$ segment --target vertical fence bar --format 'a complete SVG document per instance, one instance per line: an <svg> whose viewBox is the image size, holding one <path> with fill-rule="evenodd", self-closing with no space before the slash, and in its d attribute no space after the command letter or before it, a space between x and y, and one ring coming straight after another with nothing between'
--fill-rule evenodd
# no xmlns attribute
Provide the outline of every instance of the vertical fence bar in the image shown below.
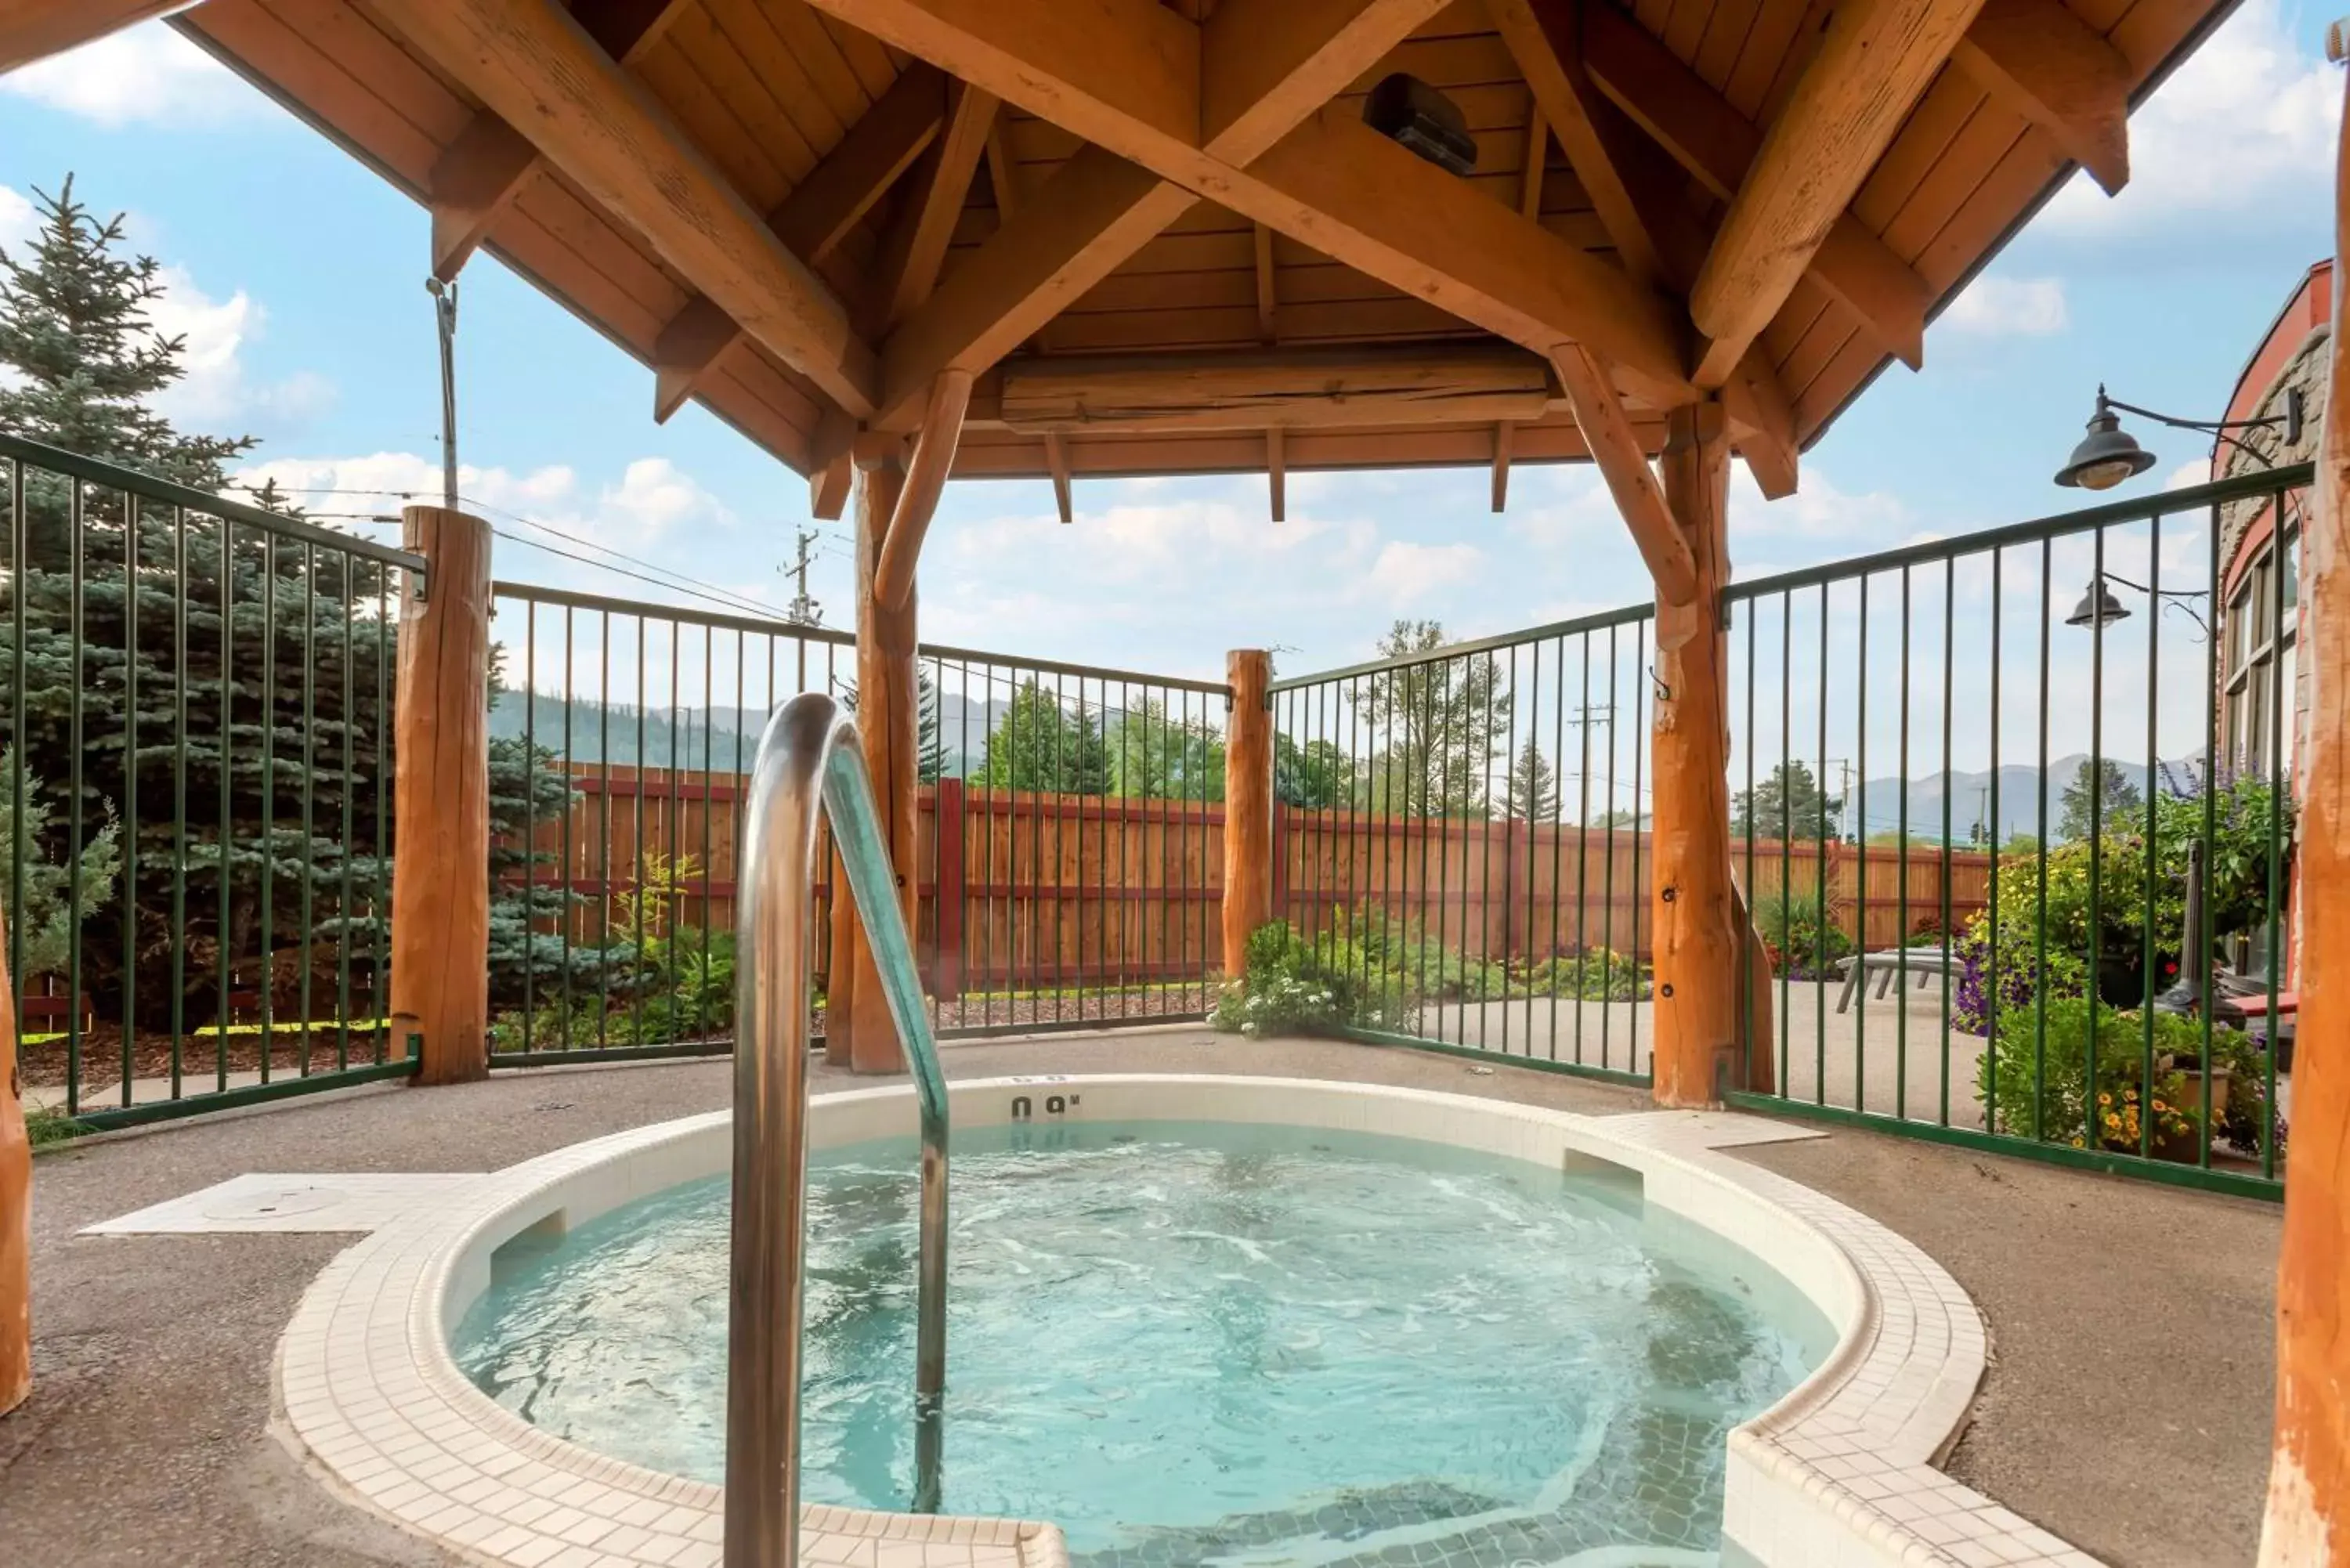
<svg viewBox="0 0 2350 1568"><path fill-rule="evenodd" d="M68 1116L78 1115L81 1104L83 1001L81 861L85 846L83 813L84 703L88 675L84 649L85 576L84 572L85 508L83 483L77 480L68 482L69 666L74 673L69 699L69 786L68 870L67 908L68 911Z"/></svg>
<svg viewBox="0 0 2350 1568"><path fill-rule="evenodd" d="M127 1108L135 1102L137 1020L139 824L138 774L139 627L139 576L141 516L139 496L125 490L121 497L124 523L123 584L124 626L123 732L123 820L121 836L121 928L123 943L120 1005L121 1037L120 1043L120 1104Z"/></svg>
<svg viewBox="0 0 2350 1568"><path fill-rule="evenodd" d="M171 986L171 1097L177 1101L184 1093L184 1064L187 924L186 915L187 826L187 765L190 677L187 619L191 590L188 581L185 509L176 504L172 508L173 533L172 549L173 602L173 800ZM351 842L347 824L343 844ZM349 775L347 742L346 782Z"/></svg>

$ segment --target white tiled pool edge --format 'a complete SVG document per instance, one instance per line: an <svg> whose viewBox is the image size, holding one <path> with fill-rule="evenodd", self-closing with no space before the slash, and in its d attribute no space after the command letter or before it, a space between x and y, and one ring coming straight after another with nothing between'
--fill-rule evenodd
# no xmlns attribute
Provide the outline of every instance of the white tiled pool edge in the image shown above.
<svg viewBox="0 0 2350 1568"><path fill-rule="evenodd" d="M1655 1115L1593 1118L1502 1101L1322 1080L1124 1075L965 1081L951 1085L955 1122L972 1127L1014 1118L1253 1121L1359 1130L1455 1144L1555 1167L1580 1154L1638 1170L1648 1200L1754 1250L1825 1312L1840 1339L1820 1369L1776 1406L1732 1431L1727 1476L1725 1561L1829 1568L1907 1564L2096 1568L2093 1560L1932 1468L1962 1429L1987 1351L1981 1318L1957 1282L1921 1251L1874 1221L1808 1189L1713 1151L1705 1117ZM535 1568L701 1568L719 1563L719 1489L587 1451L527 1425L478 1392L450 1360L446 1329L487 1283L491 1253L542 1221L575 1225L633 1199L727 1168L729 1120L721 1113L611 1135L489 1175L353 1245L313 1282L279 1345L276 1386L282 1432L342 1490L372 1510L473 1562ZM1066 1568L1059 1530L1037 1521L931 1518L810 1505L803 1514L803 1558L840 1568ZM819 1096L810 1127L820 1146L912 1131L912 1092L895 1086Z"/></svg>

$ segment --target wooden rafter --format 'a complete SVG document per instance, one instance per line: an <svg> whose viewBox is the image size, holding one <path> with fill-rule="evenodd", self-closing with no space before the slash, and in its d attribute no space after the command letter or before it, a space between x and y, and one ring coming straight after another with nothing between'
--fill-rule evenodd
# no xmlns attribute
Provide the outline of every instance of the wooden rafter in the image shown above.
<svg viewBox="0 0 2350 1568"><path fill-rule="evenodd" d="M1536 109L1534 124L1550 124L1627 270L1679 296L1687 291L1702 260L1706 242L1695 215L1669 200L1670 186L1681 172L1593 85L1584 63L1578 7L1573 0L1487 0L1488 12L1529 84ZM1767 493L1774 498L1793 492L1795 483L1792 412L1775 371L1760 354L1750 354L1740 367L1741 394L1729 411L1738 425L1739 446ZM1765 410L1785 415L1783 421L1762 425Z"/></svg>
<svg viewBox="0 0 2350 1568"><path fill-rule="evenodd" d="M1698 569L1691 547L1672 515L1660 485L1616 391L1598 360L1580 346L1567 345L1554 357L1554 364L1591 454L1655 582L1660 602L1685 602L1694 590Z"/></svg>
<svg viewBox="0 0 2350 1568"><path fill-rule="evenodd" d="M1509 480L1513 452L1514 426L1510 421L1501 421L1494 426L1493 452L1491 466L1491 510L1497 514L1506 510Z"/></svg>
<svg viewBox="0 0 2350 1568"><path fill-rule="evenodd" d="M2047 131L2068 158L2083 166L2108 194L2119 192L2129 174L2126 120L2134 74L2127 60L2116 47L2084 23L2062 0L1988 0L1953 54L1953 61L1999 99Z"/></svg>
<svg viewBox="0 0 2350 1568"><path fill-rule="evenodd" d="M925 157L893 229L879 273L879 288L871 303L870 327L877 338L931 296L996 118L997 99L983 90L956 83L943 131Z"/></svg>
<svg viewBox="0 0 2350 1568"><path fill-rule="evenodd" d="M1970 25L1983 0L1845 0L1833 16L1819 49L1770 129L1729 208L1690 294L1690 315L1708 341L1695 377L1701 386L1721 386L1786 299L1909 112Z"/></svg>
<svg viewBox="0 0 2350 1568"><path fill-rule="evenodd" d="M1275 523L1284 522L1286 517L1285 491L1286 470L1285 431L1277 424L1265 431L1265 452L1269 488L1270 519Z"/></svg>
<svg viewBox="0 0 2350 1568"><path fill-rule="evenodd" d="M431 180L432 271L443 282L453 280L539 166L536 150L498 113L482 109L435 162ZM624 68L631 67L653 47L684 5L684 0L577 0L571 16L594 43Z"/></svg>
<svg viewBox="0 0 2350 1568"><path fill-rule="evenodd" d="M1331 349L1221 351L1132 357L1083 356L1014 358L1002 367L997 422L1014 431L1107 434L1258 431L1276 427L1321 429L1542 419L1552 393L1545 362L1519 349L1499 346L1426 345Z"/></svg>
<svg viewBox="0 0 2350 1568"><path fill-rule="evenodd" d="M1367 0L1232 0L1189 36L1183 18L1151 0L1102 0L1076 30L1051 0L815 0L819 7L1007 99L1187 192L1206 195L1341 262L1541 353L1569 340L1590 340L1647 395L1664 404L1693 396L1682 362L1681 329L1662 300L1612 265L1521 217L1364 126L1353 111L1334 107L1315 114L1259 157L1252 153L1274 122L1268 115L1232 111L1214 96L1216 39L1230 36L1269 57L1268 39L1305 37L1294 17L1309 11L1349 17L1346 53L1376 61L1388 37L1364 34L1366 16L1397 26L1438 7ZM1039 294L1073 298L1066 244L1028 244L1024 219L988 244L1022 244L1031 255L988 270L993 291L953 286L986 258L975 256L938 296L939 320L908 322L909 345L888 344L884 423L906 421L938 366L979 360L974 342L1001 354L1035 327ZM1283 71L1263 57L1247 62L1251 79L1278 79L1286 113L1295 114L1335 75L1329 47ZM1096 225L1121 221L1159 195L1147 176L1129 179L1108 211L1089 213ZM1123 259L1085 245L1083 287ZM1105 171L1089 176L1097 201L1118 178ZM1053 182L1071 182L1083 152ZM1289 17L1248 18L1271 6ZM1208 62L1186 77L1204 46Z"/></svg>
<svg viewBox="0 0 2350 1568"><path fill-rule="evenodd" d="M767 224L782 245L813 268L824 262L914 161L937 140L946 120L948 83L935 68L918 62L907 69L768 216ZM713 366L743 336L731 316L709 298L697 296L667 324L655 345L655 421L665 421L690 398ZM845 492L829 515L837 517L846 502Z"/></svg>
<svg viewBox="0 0 2350 1568"><path fill-rule="evenodd" d="M1662 265L1633 182L1640 171L1633 165L1638 150L1629 146L1617 110L1592 90L1582 62L1575 7L1567 0L1486 0L1487 12L1529 85L1540 123L1546 123L1560 144L1626 268L1637 278L1653 280L1661 276Z"/></svg>
<svg viewBox="0 0 2350 1568"><path fill-rule="evenodd" d="M510 123L526 127L541 154L610 213L636 229L662 258L731 316L746 332L852 414L866 418L874 409L880 383L877 357L852 327L846 307L807 265L785 249L721 174L676 132L665 112L567 15L546 0L377 0L372 9L421 52Z"/></svg>
<svg viewBox="0 0 2350 1568"><path fill-rule="evenodd" d="M1036 58L1035 36L1053 40L1066 25L1066 12L1037 0L1013 0L1001 6L969 6L960 15L925 18L918 6L899 18L939 46L948 69L973 59L1017 78L1026 61L1076 73L1087 92L1119 97L1118 72L1139 73L1149 79L1135 100L1160 120L1197 137L1203 101L1221 105L1219 129L1203 142L1215 154L1246 162L1375 62L1441 6L1443 0L1225 0L1205 30L1149 0L1114 0L1099 26L1069 31L1100 35L1096 58L1054 47ZM938 296L885 344L885 424L907 424L935 371L949 365L981 370L1025 340L1189 210L1194 194L1099 146L1086 146L947 280ZM1003 94L1035 113L1066 100L1048 77L1027 94ZM816 0L854 24L869 26L860 0ZM1238 101L1243 83L1260 95L1253 109ZM1245 65L1227 67L1222 56L1246 52ZM1095 100L1084 118L1118 112Z"/></svg>
<svg viewBox="0 0 2350 1568"><path fill-rule="evenodd" d="M1583 59L1596 87L1714 195L1727 202L1742 185L1762 143L1762 133L1658 39L1610 5L1596 3L1583 9ZM1920 276L1847 212L1837 216L1809 264L1809 277L1854 313L1878 345L1914 369L1922 365L1924 325L1932 293Z"/></svg>

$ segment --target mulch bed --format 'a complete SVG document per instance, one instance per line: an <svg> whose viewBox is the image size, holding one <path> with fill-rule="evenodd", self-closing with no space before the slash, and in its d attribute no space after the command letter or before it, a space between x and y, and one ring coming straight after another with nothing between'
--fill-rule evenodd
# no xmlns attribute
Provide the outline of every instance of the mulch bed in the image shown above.
<svg viewBox="0 0 2350 1568"><path fill-rule="evenodd" d="M311 1074L336 1070L340 1033L331 1026L305 1031L292 1026L272 1031L267 1043L271 1076L300 1075L307 1048ZM82 1033L79 1054L82 1097L96 1098L102 1087L120 1082L122 1033L119 1023L98 1023ZM20 1070L27 1086L52 1087L66 1085L72 1055L68 1041L57 1038L20 1046ZM200 1093L212 1086L220 1059L219 1042L213 1035L182 1035L179 1044L181 1070L189 1093ZM131 1046L132 1075L137 1078L165 1078L172 1073L173 1039L169 1032L136 1031ZM261 1067L263 1041L259 1034L230 1034L226 1053L229 1073L255 1072ZM354 1066L374 1063L379 1047L390 1050L382 1032L354 1029L348 1038L348 1063Z"/></svg>

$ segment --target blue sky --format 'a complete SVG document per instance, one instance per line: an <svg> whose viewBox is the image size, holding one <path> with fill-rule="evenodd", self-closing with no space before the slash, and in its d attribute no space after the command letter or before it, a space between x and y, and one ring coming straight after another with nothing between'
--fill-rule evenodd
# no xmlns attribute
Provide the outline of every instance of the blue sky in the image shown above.
<svg viewBox="0 0 2350 1568"><path fill-rule="evenodd" d="M2126 400L2189 413L2217 413L2248 352L2303 271L2329 249L2329 181L2341 83L2319 52L2324 14L2271 0L2251 0L2134 120L2132 185L2112 201L2078 179L1929 333L1926 371L1889 370L1805 460L1802 494L1768 505L1740 479L1733 501L1732 558L1748 576L2060 509L2073 495L2047 483L2103 379ZM168 405L185 426L261 436L255 465L302 486L436 485L439 386L425 274L426 215L365 169L156 24L0 80L0 244L30 222L25 197L72 171L91 204L127 212L137 245L171 269L163 325L188 334L196 370ZM944 502L923 568L923 631L935 641L1185 674L1220 673L1227 647L1276 644L1287 670L1360 659L1391 618L1433 616L1461 636L1492 632L1645 597L1638 560L1587 468L1520 468L1508 516L1490 514L1483 471L1293 477L1289 523L1267 521L1262 478L1078 484L1076 525L1058 527L1043 483L958 484ZM467 270L460 339L463 489L493 514L536 517L779 608L792 591L779 571L806 515L805 483L698 409L655 427L649 373L486 257ZM501 541L500 576L657 598L659 591ZM850 605L846 528L831 524L811 586L838 624ZM2139 431L2162 459L2148 489L2200 458L2185 436ZM390 511L397 497L320 495L317 511Z"/></svg>

